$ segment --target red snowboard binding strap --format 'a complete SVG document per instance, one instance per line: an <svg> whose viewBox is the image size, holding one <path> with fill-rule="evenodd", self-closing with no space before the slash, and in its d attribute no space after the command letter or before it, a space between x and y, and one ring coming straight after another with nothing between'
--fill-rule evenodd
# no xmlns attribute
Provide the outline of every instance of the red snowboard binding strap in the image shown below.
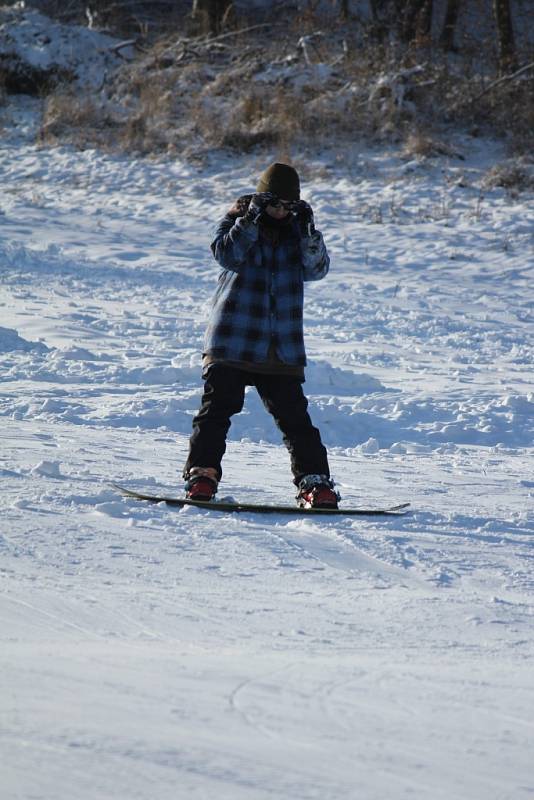
<svg viewBox="0 0 534 800"><path fill-rule="evenodd" d="M218 484L217 470L214 468L205 468L200 467L191 469L185 486L186 490L186 498L199 501L211 501L217 492Z"/></svg>
<svg viewBox="0 0 534 800"><path fill-rule="evenodd" d="M334 489L334 482L326 476L322 475L308 475L301 479L299 483L299 491L296 497L297 501L297 505L301 508L338 508L339 494Z"/></svg>

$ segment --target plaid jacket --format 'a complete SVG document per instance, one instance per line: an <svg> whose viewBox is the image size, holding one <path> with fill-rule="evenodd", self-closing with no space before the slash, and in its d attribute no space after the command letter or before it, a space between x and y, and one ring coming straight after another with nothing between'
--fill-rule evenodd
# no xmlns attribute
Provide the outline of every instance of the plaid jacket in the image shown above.
<svg viewBox="0 0 534 800"><path fill-rule="evenodd" d="M218 285L212 303L212 310L204 342L204 352L220 359L255 362L266 361L270 343L274 344L278 356L283 362L293 365L306 365L306 360L303 337L303 281L323 279L329 268L329 258L322 236L318 231L310 237L301 235L296 221L291 221L276 245L260 230L262 226L228 214L219 223L211 248L215 258L222 268L218 278Z"/></svg>

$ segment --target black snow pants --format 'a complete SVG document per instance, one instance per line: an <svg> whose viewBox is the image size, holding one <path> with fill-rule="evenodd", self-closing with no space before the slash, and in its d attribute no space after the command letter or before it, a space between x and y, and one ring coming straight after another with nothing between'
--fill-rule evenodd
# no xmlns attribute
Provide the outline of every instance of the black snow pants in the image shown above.
<svg viewBox="0 0 534 800"><path fill-rule="evenodd" d="M283 440L289 452L292 472L296 486L304 475L313 474L330 475L326 450L321 441L319 430L313 425L307 410L308 403L302 388L302 381L296 377L251 372L222 364L212 364L207 372L200 410L194 418L189 454L183 473L185 479L192 467L215 467L220 478L222 474L221 463L226 447L226 438L230 425L231 416L241 411L244 403L245 389L247 385L255 386L265 407L272 415L283 436Z"/></svg>

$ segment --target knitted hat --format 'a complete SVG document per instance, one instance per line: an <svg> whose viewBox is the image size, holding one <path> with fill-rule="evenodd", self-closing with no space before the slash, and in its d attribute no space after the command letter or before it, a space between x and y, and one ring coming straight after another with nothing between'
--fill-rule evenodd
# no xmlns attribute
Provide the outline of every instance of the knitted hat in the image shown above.
<svg viewBox="0 0 534 800"><path fill-rule="evenodd" d="M286 164L278 163L273 163L264 171L260 177L257 187L257 192L270 192L285 200L300 200L300 183L297 171L292 167Z"/></svg>

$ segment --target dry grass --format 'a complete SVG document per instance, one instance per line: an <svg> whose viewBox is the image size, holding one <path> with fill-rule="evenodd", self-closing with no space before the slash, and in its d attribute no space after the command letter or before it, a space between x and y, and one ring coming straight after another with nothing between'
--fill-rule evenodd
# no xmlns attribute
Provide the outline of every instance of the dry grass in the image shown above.
<svg viewBox="0 0 534 800"><path fill-rule="evenodd" d="M80 148L96 144L105 145L109 138L109 128L114 127L113 122L102 110L92 98L79 96L67 86L45 98L42 121L39 136L39 142L47 144L56 144L65 140L75 142Z"/></svg>
<svg viewBox="0 0 534 800"><path fill-rule="evenodd" d="M106 84L105 97L80 99L64 87L47 98L41 140L51 142L66 138L83 146L93 145L113 147L144 154L163 152L197 153L220 147L242 152L267 147L283 152L320 148L336 140L342 145L362 138L403 144L405 157L424 159L441 156L462 157L446 141L447 126L506 137L512 151L532 151L534 123L534 72L480 95L490 80L457 59L451 62L431 51L392 47L368 42L343 49L340 34L335 29L318 38L308 53L310 64L296 48L297 34L288 29L282 38L260 32L212 43L207 39L161 38L134 62L119 69Z"/></svg>

